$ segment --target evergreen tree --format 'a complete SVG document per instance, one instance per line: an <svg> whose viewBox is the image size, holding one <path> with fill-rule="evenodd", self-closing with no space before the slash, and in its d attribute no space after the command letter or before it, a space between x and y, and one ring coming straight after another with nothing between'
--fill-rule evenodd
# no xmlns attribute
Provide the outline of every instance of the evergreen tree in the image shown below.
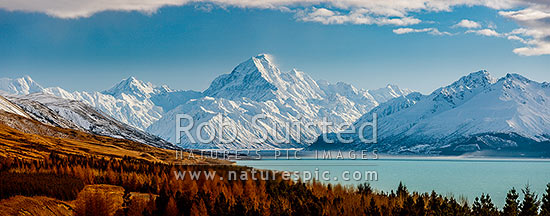
<svg viewBox="0 0 550 216"><path fill-rule="evenodd" d="M542 202L540 215L543 216L550 216L550 183L548 184L547 185L546 192L542 198Z"/></svg>
<svg viewBox="0 0 550 216"><path fill-rule="evenodd" d="M422 196L418 196L416 200L416 202L414 206L415 215L422 216L426 214L425 211L425 205L424 198Z"/></svg>
<svg viewBox="0 0 550 216"><path fill-rule="evenodd" d="M404 186L402 182L400 182L397 189L397 196L401 198L403 198L407 196L408 196L408 191L406 187L407 186Z"/></svg>
<svg viewBox="0 0 550 216"><path fill-rule="evenodd" d="M505 205L503 209L503 216L518 216L519 214L519 205L518 200L519 196L516 191L515 188L512 188L507 194L506 201Z"/></svg>
<svg viewBox="0 0 550 216"><path fill-rule="evenodd" d="M494 204L492 202L491 198L489 194L488 194L483 197L482 195L481 201L483 208L484 214L489 216L494 215L494 216L498 216L498 211Z"/></svg>
<svg viewBox="0 0 550 216"><path fill-rule="evenodd" d="M373 198L371 197L369 205L367 209L366 210L365 214L371 216L378 216L380 215L380 211Z"/></svg>
<svg viewBox="0 0 550 216"><path fill-rule="evenodd" d="M440 215L441 214L440 201L438 195L434 192L436 191L432 191L432 192L429 199L428 204L428 208L430 212L430 214L436 215Z"/></svg>
<svg viewBox="0 0 550 216"><path fill-rule="evenodd" d="M526 185L525 189L522 189L522 193L524 194L524 198L520 208L520 216L530 216L537 215L538 211L539 202L537 196L531 190L529 185Z"/></svg>
<svg viewBox="0 0 550 216"><path fill-rule="evenodd" d="M473 204L472 209L472 211L473 215L482 216L494 216L498 215L498 211L492 202L490 195L481 194L481 198L476 197Z"/></svg>
<svg viewBox="0 0 550 216"><path fill-rule="evenodd" d="M361 194L368 195L372 193L373 192L372 188L369 183L362 183L364 184L359 184L358 187L358 192Z"/></svg>
<svg viewBox="0 0 550 216"><path fill-rule="evenodd" d="M400 210L399 215L407 216L408 215L413 215L414 213L414 204L415 204L413 199L411 196L407 196L407 197L404 202L402 207Z"/></svg>

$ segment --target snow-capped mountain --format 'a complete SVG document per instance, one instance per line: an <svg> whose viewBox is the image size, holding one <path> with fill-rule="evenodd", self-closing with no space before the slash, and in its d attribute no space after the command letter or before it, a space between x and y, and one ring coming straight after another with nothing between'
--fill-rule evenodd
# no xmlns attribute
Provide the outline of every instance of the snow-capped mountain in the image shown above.
<svg viewBox="0 0 550 216"><path fill-rule="evenodd" d="M316 125L324 119L337 124L353 122L363 114L379 104L391 98L411 92L407 90L401 90L394 86L377 90L378 102L367 90L359 90L348 84L343 83L331 84L327 82L318 82L303 72L294 69L287 73L281 72L272 62L269 55L262 54L251 58L240 64L229 74L221 75L213 81L208 89L203 92L205 97L191 100L164 114L162 118L150 126L147 131L158 135L167 140L172 142L176 141L175 134L175 114L187 114L193 117L195 125L207 123L213 127L201 130L204 137L215 137L220 134L219 129L223 121L236 127L231 129L224 128L222 134L233 134L236 138L236 142L226 143L220 142L216 139L207 143L192 143L191 140L198 140L196 133L197 127L192 128L190 137L183 136L181 145L190 148L275 148L304 147L310 143L302 141L314 138L322 132L320 128L316 126L301 129L301 133L294 127L284 125L290 122L299 122L303 125L312 124ZM253 116L263 113L267 118L259 120L261 128L254 127ZM286 128L290 128L290 142L281 144L281 139L287 135ZM257 143L253 141L263 136L268 137L265 142ZM338 131L333 126L328 131Z"/></svg>
<svg viewBox="0 0 550 216"><path fill-rule="evenodd" d="M378 143L375 147L390 152L433 152L454 153L484 150L521 149L528 149L527 143L545 143L547 152L550 146L550 88L548 82L541 83L530 80L517 74L509 74L499 79L492 78L487 71L479 71L465 76L448 86L437 89L429 95L411 94L393 99L379 106L359 119L353 124L357 127L365 122L372 122L373 112L378 114Z"/></svg>
<svg viewBox="0 0 550 216"><path fill-rule="evenodd" d="M23 76L25 77L15 79L5 78L0 78L0 93L7 94L26 94L40 92L43 90L43 87L41 86L33 80L28 76Z"/></svg>
<svg viewBox="0 0 550 216"><path fill-rule="evenodd" d="M197 98L202 96L201 92L189 91L176 91L171 89L164 85L157 87L150 83L141 81L134 77L130 77L121 81L110 89L100 92L88 92L84 91L80 92L76 91L71 93L59 87L52 87L43 89L43 92L67 99L81 101L96 108L123 123L134 127L143 130L161 118L163 113L193 98Z"/></svg>
<svg viewBox="0 0 550 216"><path fill-rule="evenodd" d="M2 111L19 115L29 118L31 117L23 110L21 108L14 104L12 102L1 96L0 97L0 111Z"/></svg>
<svg viewBox="0 0 550 216"><path fill-rule="evenodd" d="M94 134L130 140L158 147L167 148L174 148L176 147L158 137L134 128L128 125L121 123L113 118L99 112L93 107L82 102L60 98L44 93L36 93L28 95L10 96L7 98L16 104L20 107L34 119L48 125L65 128L75 129L89 132Z"/></svg>
<svg viewBox="0 0 550 216"><path fill-rule="evenodd" d="M286 135L287 123L299 121L304 125L317 123L324 119L336 124L353 122L379 104L393 98L408 94L410 90L401 90L396 86L390 85L381 89L370 91L355 88L351 85L339 82L334 84L324 81L317 81L303 72L294 69L286 73L280 71L266 53L251 58L237 66L231 73L222 75L215 79L205 92L171 90L166 86L157 86L131 77L123 80L109 89L99 92L69 92L59 87L42 88L28 77L15 80L6 79L0 89L10 94L24 95L35 92L41 92L65 99L83 102L123 123L159 136L171 142L175 142L175 114L187 114L193 116L197 123L210 123L216 128L221 125L223 120L234 126L235 131L225 131L224 133L238 133L237 140L227 145L215 141L207 144L196 144L189 142L189 137L184 137L181 146L188 148L264 148L303 147L309 143L295 141L314 138L322 132L318 127L310 127L298 133L297 129L291 129L291 140L288 144L277 141ZM35 112L34 117L40 119L48 114L36 112L38 105L24 104L21 105ZM256 128L252 123L253 117L258 114L264 114L268 118L259 120L263 129ZM47 107L61 114L65 112L65 108L54 103L47 103ZM89 129L89 122L71 118L79 128ZM263 135L267 135L267 141L259 144L250 141ZM208 136L217 132L210 130L203 134ZM55 125L67 125L58 121L49 123ZM38 98L33 98L42 104L47 102ZM339 130L331 126L330 133ZM14 87L12 86L39 86L37 87ZM22 85L18 80L25 81ZM111 130L110 134L117 134Z"/></svg>
<svg viewBox="0 0 550 216"><path fill-rule="evenodd" d="M143 130L148 126L162 117L163 109L155 105L149 98L152 93L162 91L159 89L153 88L151 84L142 82L132 77L123 80L112 88L103 92L88 92L84 91L80 92L76 91L71 93L59 87L44 88L43 92L67 99L81 101L96 108L105 113L124 123Z"/></svg>

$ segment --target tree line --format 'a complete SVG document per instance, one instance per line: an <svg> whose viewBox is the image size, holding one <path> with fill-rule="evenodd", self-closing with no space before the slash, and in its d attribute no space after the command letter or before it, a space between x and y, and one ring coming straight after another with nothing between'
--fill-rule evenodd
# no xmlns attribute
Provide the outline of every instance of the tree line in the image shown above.
<svg viewBox="0 0 550 216"><path fill-rule="evenodd" d="M106 184L122 186L126 191L154 194L156 199L146 202L131 201L125 194L124 203L116 215L375 215L461 215L488 216L497 215L516 216L533 215L550 216L550 183L540 199L528 186L520 190L524 199L519 199L519 192L513 188L508 192L505 206L499 210L493 203L489 194L483 194L474 200L471 206L466 199L443 196L435 192L427 193L409 192L406 186L401 184L394 190L387 192L377 191L368 184L362 184L357 187L327 184L314 181L308 182L282 180L281 176L266 181L255 181L251 179L227 181L229 171L247 171L248 167L216 165L178 165L152 162L128 157L116 158L57 154L53 153L44 159L37 160L0 157L0 200L16 195L33 196L48 196L63 200L75 200L85 184ZM78 199L76 211L76 215L107 215L105 196L90 195ZM216 177L208 181L203 178L193 180L188 176L179 181L173 175L174 171L216 171Z"/></svg>

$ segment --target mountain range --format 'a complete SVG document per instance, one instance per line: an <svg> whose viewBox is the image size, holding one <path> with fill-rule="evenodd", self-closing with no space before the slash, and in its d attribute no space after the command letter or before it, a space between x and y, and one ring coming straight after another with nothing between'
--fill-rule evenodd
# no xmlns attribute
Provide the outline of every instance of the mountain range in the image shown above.
<svg viewBox="0 0 550 216"><path fill-rule="evenodd" d="M487 152L491 154L508 155L531 154L548 156L550 151L550 84L546 82L542 83L530 80L518 74L510 74L498 79L494 78L486 71L478 71L470 74L447 86L438 89L427 95L413 93L390 100L373 109L357 120L353 125L357 128L365 122L372 122L374 113L377 113L378 129L378 143L374 145L358 142L358 134L347 134L348 138L354 138L354 142L350 144L341 144L330 145L321 141L311 146L310 149L323 148L351 149L358 148L375 148L385 152L396 153L433 154L461 154L473 152ZM365 134L370 134L371 130L367 127ZM334 138L336 134L330 134Z"/></svg>
<svg viewBox="0 0 550 216"><path fill-rule="evenodd" d="M59 87L44 88L28 77L16 79L0 78L0 91L19 107L0 107L15 113L23 110L26 115L46 124L67 128L76 128L107 136L128 139L160 147L242 149L306 148L311 149L373 149L394 154L459 154L488 151L514 154L528 152L548 152L550 137L550 84L533 81L518 74L509 74L501 78L494 78L486 71L478 71L462 77L452 84L440 88L427 95L390 85L377 90L363 90L342 82L331 83L323 80L315 80L304 72L294 69L288 72L281 72L266 53L250 58L238 65L229 73L221 75L212 81L209 87L203 92L174 90L165 85L157 86L131 77L123 80L109 89L98 92L69 92ZM297 128L287 125L288 122L299 122L304 125L329 121L337 125L344 123L359 128L364 122L373 122L373 114L377 114L377 144L364 144L358 141L357 134L340 134L355 140L350 144L328 144L319 139L313 144L302 140L314 140L324 133L333 138L345 128L331 128L324 132L319 126ZM176 143L175 122L176 114L188 114L195 122L188 136L182 132L181 143ZM234 135L235 139L231 142L215 139L204 142L191 142L221 135L226 136ZM201 137L196 136L199 124L208 124L213 127L200 127ZM254 117L259 114L267 117L254 122ZM263 143L254 140L261 137L267 138ZM254 127L255 123L260 124L264 130ZM290 139L285 141L279 140L288 135Z"/></svg>
<svg viewBox="0 0 550 216"><path fill-rule="evenodd" d="M294 69L286 73L281 72L272 61L268 54L261 54L247 60L235 67L231 73L222 75L215 79L205 92L173 90L164 85L158 86L138 80L133 77L123 80L108 90L97 92L69 92L60 87L45 88L35 82L29 76L17 79L0 78L0 90L14 98L29 97L31 101L37 101L60 113L74 105L67 105L76 101L95 108L99 112L133 128L158 136L171 143L175 143L175 114L188 114L196 120L195 125L202 123L209 123L213 126L210 130L202 131L205 137L220 133L215 130L225 121L234 126L232 131L224 130L222 134L236 134L236 142L224 143L215 140L209 143L191 143L189 137L184 136L178 146L186 148L259 148L268 149L275 148L304 147L310 144L295 141L303 138L310 139L319 135L322 131L315 127L302 130L299 135L295 129L290 130L290 139L287 143L275 142L287 134L285 122L300 121L304 123L317 123L324 118L335 123L351 123L379 104L389 99L410 93L411 91L392 85L376 90L357 89L352 85L340 82L334 84L326 81L317 81L303 72ZM255 114L263 114L269 117L261 122L267 130L263 133L252 126L251 121ZM86 129L91 127L89 122L72 119L76 125ZM266 142L256 143L251 140L266 135ZM48 103L48 95L66 100L52 99L55 103ZM195 127L191 131L195 139ZM67 104L64 108L60 108L63 103ZM113 136L120 135L110 131Z"/></svg>

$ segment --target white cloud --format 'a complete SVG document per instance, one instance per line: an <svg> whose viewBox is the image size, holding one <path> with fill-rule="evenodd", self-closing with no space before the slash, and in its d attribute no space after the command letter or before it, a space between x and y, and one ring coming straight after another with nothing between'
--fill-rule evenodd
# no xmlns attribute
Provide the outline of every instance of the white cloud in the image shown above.
<svg viewBox="0 0 550 216"><path fill-rule="evenodd" d="M194 3L205 3L214 4L223 7L259 8L264 9L280 9L293 8L297 9L318 6L348 11L360 11L361 14L371 14L376 16L389 17L405 17L409 12L426 11L451 11L454 6L472 6L476 5L499 9L506 8L511 9L514 4L517 0L456 0L452 1L444 0L394 0L390 1L372 0L340 0L336 1L330 0L69 0L0 0L0 7L10 11L16 11L39 12L62 18L73 18L88 17L96 13L104 11L138 11L146 13L152 13L164 6L179 6Z"/></svg>
<svg viewBox="0 0 550 216"><path fill-rule="evenodd" d="M136 11L148 14L155 13L159 8L167 6L179 6L191 4L209 4L204 7L198 5L198 9L208 11L215 7L225 8L230 7L268 9L279 10L294 13L297 20L327 24L393 25L398 26L407 26L422 23L420 19L414 17L411 13L420 12L425 13L445 11L450 12L456 7L464 6L468 7L477 6L485 7L500 11L499 14L516 22L531 33L527 34L502 34L490 29L482 29L469 32L487 36L505 36L511 40L520 41L527 46L515 49L514 52L523 55L535 55L550 54L550 1L546 0L241 0L0 0L0 9L12 11L37 12L60 18L85 18L104 11ZM462 20L455 26L473 29L482 28L479 23L469 20ZM425 28L430 30L421 29L422 31L438 35L450 34L446 32L441 32L435 28Z"/></svg>
<svg viewBox="0 0 550 216"><path fill-rule="evenodd" d="M529 56L545 55L550 54L550 43L542 43L534 46L517 48L513 50L513 52L520 55Z"/></svg>
<svg viewBox="0 0 550 216"><path fill-rule="evenodd" d="M464 19L455 25L453 26L455 27L472 28L481 28L481 25L477 22L466 19Z"/></svg>
<svg viewBox="0 0 550 216"><path fill-rule="evenodd" d="M162 7L183 5L189 3L189 0L68 0L24 0L20 1L6 0L0 0L0 7L9 11L41 12L59 18L74 18L89 17L96 13L106 11L139 11L148 14L153 13Z"/></svg>
<svg viewBox="0 0 550 216"><path fill-rule="evenodd" d="M396 34L400 34L415 33L426 32L433 35L452 35L448 32L442 32L435 28L422 28L418 29L410 28L397 28L399 29L395 29L392 31Z"/></svg>
<svg viewBox="0 0 550 216"><path fill-rule="evenodd" d="M492 29L482 29L480 30L469 30L465 32L468 33L474 33L480 35L491 37L498 37L502 36L501 34Z"/></svg>
<svg viewBox="0 0 550 216"><path fill-rule="evenodd" d="M527 43L527 41L520 37L515 35L511 35L506 38L509 40L515 40L523 43Z"/></svg>
<svg viewBox="0 0 550 216"><path fill-rule="evenodd" d="M513 52L520 55L529 56L550 54L550 5L546 6L536 5L529 8L513 11L500 11L499 14L515 21L524 27L515 30L509 33L507 39L519 41L527 46L514 49ZM550 4L550 2L546 3Z"/></svg>
<svg viewBox="0 0 550 216"><path fill-rule="evenodd" d="M421 20L411 17L397 17L393 18L387 17L376 17L369 14L368 11L362 10L355 10L348 13L343 13L338 11L334 11L324 8L315 8L308 10L304 10L297 13L297 18L302 21L309 22L316 22L324 24L360 24L369 25L373 24L380 25L388 25L405 26L410 25L417 24L421 22Z"/></svg>
<svg viewBox="0 0 550 216"><path fill-rule="evenodd" d="M515 11L500 11L499 14L506 17L519 21L525 22L529 22L538 20L546 18L550 18L550 13L545 12L545 11L538 10L534 8L528 8L523 10Z"/></svg>

